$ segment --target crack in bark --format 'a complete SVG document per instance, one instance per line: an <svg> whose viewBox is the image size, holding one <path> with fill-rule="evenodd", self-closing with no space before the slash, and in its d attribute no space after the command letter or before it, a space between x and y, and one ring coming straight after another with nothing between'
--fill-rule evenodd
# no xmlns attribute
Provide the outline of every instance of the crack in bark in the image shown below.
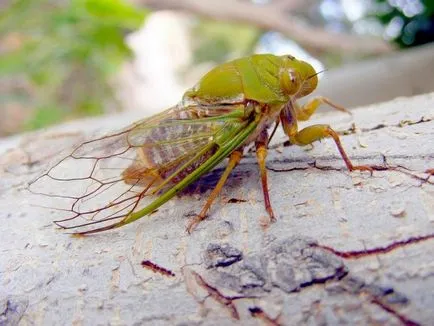
<svg viewBox="0 0 434 326"><path fill-rule="evenodd" d="M400 294L395 292L393 288L383 288L374 284L365 284L363 280L355 277L350 276L350 272L348 272L336 281L334 284L343 288L343 290L351 295L359 296L363 294L369 298L369 302L376 304L381 308L400 320L404 325L415 326L419 326L420 324L401 314L383 301L391 296L394 296L394 303L403 304L408 304L408 299ZM314 282L317 283L326 283L329 279L322 282ZM323 249L325 248L321 246L317 246Z"/></svg>
<svg viewBox="0 0 434 326"><path fill-rule="evenodd" d="M356 259L372 255L385 254L397 249L413 244L429 240L434 239L434 234L430 234L424 236L410 237L409 239L393 242L386 246L382 247L378 247L357 251L340 251L328 246L317 244L311 244L311 246L323 249L328 251L340 257L347 259Z"/></svg>
<svg viewBox="0 0 434 326"><path fill-rule="evenodd" d="M383 162L383 164L388 164L387 161L389 159L434 159L434 153L423 154L417 155L413 155L409 156L409 155L398 154L386 156L381 153L377 153L379 154L375 154L360 156L351 156L351 160L367 160L378 159L380 155ZM268 160L267 163L300 163L313 164L316 160L312 161L308 157L301 159L293 159L293 160L286 158L282 159L278 159ZM317 159L328 160L342 160L341 156L328 155L326 156L318 156ZM242 162L238 165L252 165L257 163L248 162L248 163ZM428 173L434 173L434 169L430 168L423 172ZM276 169L278 173L280 169ZM385 166L379 166L383 168Z"/></svg>
<svg viewBox="0 0 434 326"><path fill-rule="evenodd" d="M422 172L415 171L401 165L394 166L389 164L385 155L381 154L383 161L383 165L368 165L375 171L394 171L402 173L420 181L421 181L421 185L425 183L434 184L430 179L434 174L434 169L428 169ZM303 171L308 169L313 168L324 171L346 171L348 168L344 167L339 168L331 166L319 166L316 159L315 161L305 163L309 166L303 167L298 167L284 168L280 169L267 166L267 170L275 172L280 172ZM415 174L416 173L423 173L428 175L426 177L422 177ZM394 156L394 158L411 158L406 156ZM363 159L373 158L374 156L370 157L364 157ZM278 161L273 161L273 163L281 163Z"/></svg>
<svg viewBox="0 0 434 326"><path fill-rule="evenodd" d="M345 265L343 265L343 266L337 269L333 275L327 276L323 278L315 278L313 279L309 282L301 283L300 285L300 289L309 287L318 284L324 284L328 282L329 281L336 280L340 280L346 277L349 273L349 272Z"/></svg>
<svg viewBox="0 0 434 326"><path fill-rule="evenodd" d="M398 319L404 324L402 325L411 326L420 326L420 323L417 322L410 319L404 315L401 314L391 307L380 300L376 298L374 298L370 301L374 304L378 306L382 309L388 312Z"/></svg>
<svg viewBox="0 0 434 326"><path fill-rule="evenodd" d="M194 271L191 271L198 285L207 291L210 297L211 297L228 309L232 317L233 318L239 320L240 318L238 311L233 303L234 300L238 299L245 298L244 296L232 297L225 296L216 288L210 285L205 281L201 275Z"/></svg>
<svg viewBox="0 0 434 326"><path fill-rule="evenodd" d="M149 260L143 260L141 263L142 267L150 270L155 273L161 274L161 275L169 277L175 277L176 275L172 271L168 269L158 265Z"/></svg>
<svg viewBox="0 0 434 326"><path fill-rule="evenodd" d="M229 203L243 203L247 202L247 200L238 198L231 198L226 202Z"/></svg>
<svg viewBox="0 0 434 326"><path fill-rule="evenodd" d="M415 120L401 120L399 123L390 125L384 124L380 124L376 126L369 128L361 128L360 131L363 132L368 132L385 128L390 127L397 127L404 128L405 126L409 126L423 123L430 122L434 120L434 118L422 116L419 120L413 121ZM351 133L355 133L356 129L355 127L353 132ZM349 130L353 130L351 127Z"/></svg>
<svg viewBox="0 0 434 326"><path fill-rule="evenodd" d="M324 171L344 171L349 170L345 167L338 168L331 166L320 166L317 164L317 160L315 160L311 162L307 162L308 167L296 167L279 169L267 166L267 170L269 170L275 172L287 172L301 170L301 171L306 170L313 168ZM378 171L395 170L390 167L379 165L368 165L375 171Z"/></svg>
<svg viewBox="0 0 434 326"><path fill-rule="evenodd" d="M418 180L422 182L421 183L420 186L425 183L434 184L434 182L429 181L430 177L434 174L434 169L428 169L423 172L424 173L428 175L424 178L413 173L417 171L414 171L401 165L391 166L387 161L387 157L383 154L381 154L383 159L383 164L388 170L395 171L408 175L413 178Z"/></svg>
<svg viewBox="0 0 434 326"><path fill-rule="evenodd" d="M401 120L399 123L395 124L387 124L381 123L373 127L367 128L360 128L360 129L354 124L356 123L352 123L351 127L345 130L338 131L336 132L340 135L346 135L355 134L360 131L361 132L368 132L382 129L390 127L397 127L404 128L405 126L409 126L423 123L430 122L434 120L434 118L422 116L419 120Z"/></svg>
<svg viewBox="0 0 434 326"><path fill-rule="evenodd" d="M382 309L386 311L391 314L398 319L405 325L414 326L419 326L420 324L401 314L383 301L389 296L395 295L399 295L399 293L396 293L393 288L388 288L384 289L378 286L371 284L365 284L363 280L350 276L349 272L348 272L336 282L334 284L339 286L343 286L343 289L349 294L358 296L362 293L369 297L369 302L373 303L377 305ZM405 297L398 297L402 300L396 303L404 304L408 304L408 299ZM328 279L323 282L314 282L317 283L326 283L329 279ZM280 325L278 324L269 324L272 325ZM320 247L320 248L324 249L324 247Z"/></svg>
<svg viewBox="0 0 434 326"><path fill-rule="evenodd" d="M345 292L353 296L359 297L360 299L367 298L367 302L375 304L401 321L405 325L415 326L420 324L401 314L390 305L397 305L395 304L403 305L407 305L409 301L405 296L400 293L395 291L392 287L383 287L372 283L370 284L365 283L362 279L348 275L339 282L334 282L335 288L329 288L329 291L337 291L338 293L343 290Z"/></svg>
<svg viewBox="0 0 434 326"><path fill-rule="evenodd" d="M358 132L369 132L386 128L391 127L397 127L404 128L405 126L409 126L423 123L430 122L434 120L434 118L422 116L419 120L413 121L415 120L402 120L396 124L390 124L390 125L382 123L370 128L358 128L353 122L350 127L344 130L337 131L338 134L342 136L354 134ZM269 146L269 149L274 149L278 148L282 146L287 147L294 145L287 139L286 141Z"/></svg>

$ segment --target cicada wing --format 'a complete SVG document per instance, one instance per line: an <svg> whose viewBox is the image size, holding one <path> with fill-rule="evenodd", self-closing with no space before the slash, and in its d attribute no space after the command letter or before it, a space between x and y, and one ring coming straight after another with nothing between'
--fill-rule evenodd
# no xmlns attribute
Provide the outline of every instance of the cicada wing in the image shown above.
<svg viewBox="0 0 434 326"><path fill-rule="evenodd" d="M179 183L216 153L224 140L237 129L242 129L246 122L243 118L243 107L226 107L213 108L195 107L174 107L158 115L143 120L117 132L85 142L76 147L73 152L55 165L33 183L32 189L37 189L37 193L49 195L65 202L66 209L61 209L65 214L63 219L55 222L61 227L79 232L105 228L116 224L143 208L145 197L158 191L163 191L170 185ZM224 156L218 160L224 160Z"/></svg>

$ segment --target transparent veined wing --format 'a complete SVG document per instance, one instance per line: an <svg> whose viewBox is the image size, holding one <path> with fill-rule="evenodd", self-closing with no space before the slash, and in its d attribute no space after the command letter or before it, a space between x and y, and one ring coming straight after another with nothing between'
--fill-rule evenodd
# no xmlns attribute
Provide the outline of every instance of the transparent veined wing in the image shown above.
<svg viewBox="0 0 434 326"><path fill-rule="evenodd" d="M82 143L75 148L72 153L61 160L33 182L30 189L34 193L47 195L63 202L66 208L61 208L63 219L54 222L64 229L71 229L79 233L89 233L108 229L128 223L150 213L202 175L220 162L243 141L254 128L251 121L244 117L244 106L215 106L211 107L191 106L187 107L176 106L159 114L133 124L125 129ZM151 204L145 205L142 199L150 195L159 193Z"/></svg>

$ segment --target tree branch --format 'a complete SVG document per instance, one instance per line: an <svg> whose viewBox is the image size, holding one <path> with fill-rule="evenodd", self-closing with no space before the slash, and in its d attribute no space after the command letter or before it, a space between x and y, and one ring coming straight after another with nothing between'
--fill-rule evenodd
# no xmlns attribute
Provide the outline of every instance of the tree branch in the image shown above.
<svg viewBox="0 0 434 326"><path fill-rule="evenodd" d="M331 51L354 52L366 54L375 54L388 52L392 50L391 45L384 41L379 39L346 34L341 34L328 32L323 29L307 25L296 17L287 14L291 9L299 6L298 0L293 0L294 4L291 6L290 2L286 0L285 11L283 10L281 4L271 4L257 5L252 3L233 0L158 0L135 0L135 3L150 7L156 10L183 10L213 19L217 20L249 24L264 29L277 31L287 36L298 43L319 51Z"/></svg>

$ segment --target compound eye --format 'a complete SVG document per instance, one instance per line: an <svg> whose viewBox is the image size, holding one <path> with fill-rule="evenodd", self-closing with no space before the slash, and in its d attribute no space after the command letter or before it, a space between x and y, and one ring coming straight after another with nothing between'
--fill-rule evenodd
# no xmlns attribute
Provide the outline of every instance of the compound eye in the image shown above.
<svg viewBox="0 0 434 326"><path fill-rule="evenodd" d="M301 78L300 74L294 70L292 70L292 69L288 71L289 80L291 83L292 87L297 88L300 86Z"/></svg>
<svg viewBox="0 0 434 326"><path fill-rule="evenodd" d="M296 73L293 71L289 71L289 76L291 83L294 83L292 84L296 83L297 79Z"/></svg>
<svg viewBox="0 0 434 326"><path fill-rule="evenodd" d="M282 89L285 94L289 95L293 95L297 93L300 87L301 82L301 78L300 74L296 71L292 69L289 69L284 71L280 78L280 84Z"/></svg>

